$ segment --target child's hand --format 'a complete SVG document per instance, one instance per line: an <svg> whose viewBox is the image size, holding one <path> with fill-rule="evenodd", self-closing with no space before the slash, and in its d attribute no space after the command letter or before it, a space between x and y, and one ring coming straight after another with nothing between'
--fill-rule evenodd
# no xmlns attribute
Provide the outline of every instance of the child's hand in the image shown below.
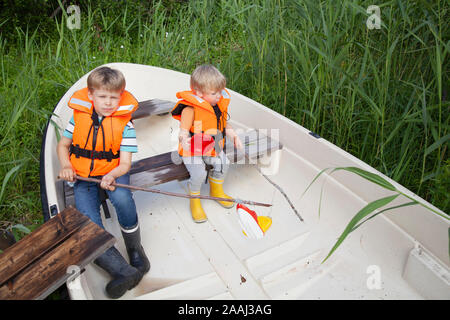
<svg viewBox="0 0 450 320"><path fill-rule="evenodd" d="M237 149L242 149L243 147L243 145L239 137L239 136L236 135L234 138L234 144Z"/></svg>
<svg viewBox="0 0 450 320"><path fill-rule="evenodd" d="M180 140L181 145L183 149L183 150L187 151L191 149L191 141L190 137L182 137Z"/></svg>
<svg viewBox="0 0 450 320"><path fill-rule="evenodd" d="M188 151L191 149L191 141L189 131L188 131L184 129L180 129L179 137L179 142L181 145L183 149L183 150Z"/></svg>
<svg viewBox="0 0 450 320"><path fill-rule="evenodd" d="M59 173L59 177L64 180L71 182L73 182L75 181L76 173L73 169L72 166L68 166L63 168L62 168Z"/></svg>
<svg viewBox="0 0 450 320"><path fill-rule="evenodd" d="M114 191L116 187L111 185L115 182L115 178L112 175L108 174L104 176L103 176L102 180L100 184L101 188L111 191Z"/></svg>

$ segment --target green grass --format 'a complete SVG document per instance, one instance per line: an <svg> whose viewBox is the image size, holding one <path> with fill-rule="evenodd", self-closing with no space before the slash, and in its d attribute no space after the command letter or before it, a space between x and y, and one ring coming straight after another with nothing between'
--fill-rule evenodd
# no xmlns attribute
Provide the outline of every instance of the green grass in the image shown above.
<svg viewBox="0 0 450 320"><path fill-rule="evenodd" d="M449 81L449 10L444 1L386 1L381 6L382 29L369 30L366 26L366 9L372 1L323 1L301 0L217 1L200 0L182 3L171 1L158 2L147 8L135 3L129 4L118 11L116 6L98 8L94 5L82 7L81 30L68 30L61 15L41 27L26 29L14 28L14 37L0 36L0 101L3 111L0 115L0 220L27 225L40 224L42 219L39 191L39 154L42 134L48 117L61 96L84 74L101 64L120 61L158 66L189 73L199 64L208 62L216 65L228 78L228 87L258 101L327 139L395 180L446 212L450 207L448 194L450 163L448 159L449 119L448 85Z"/></svg>

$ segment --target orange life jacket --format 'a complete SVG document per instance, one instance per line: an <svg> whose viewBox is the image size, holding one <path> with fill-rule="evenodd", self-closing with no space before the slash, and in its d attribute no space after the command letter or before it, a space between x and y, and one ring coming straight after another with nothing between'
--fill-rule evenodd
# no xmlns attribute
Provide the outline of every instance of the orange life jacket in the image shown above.
<svg viewBox="0 0 450 320"><path fill-rule="evenodd" d="M222 90L222 95L217 105L221 113L219 120L217 117L212 106L208 102L197 96L191 91L183 91L176 94L177 98L181 99L178 102L172 110L172 117L178 120L181 120L181 113L184 107L180 105L190 106L194 108L194 120L190 130L191 137L192 135L201 133L213 136L216 144L215 148L211 148L210 150L203 150L203 152L193 152L190 150L185 150L179 143L178 152L181 156L195 156L199 155L208 156L216 156L217 152L223 149L225 138L225 131L227 119L227 109L230 102L230 93L225 89Z"/></svg>
<svg viewBox="0 0 450 320"><path fill-rule="evenodd" d="M120 151L120 147L124 128L131 118L132 113L137 109L138 103L131 93L124 91L119 102L119 108L111 115L103 118L99 124L98 120L98 116L94 111L93 103L88 97L88 88L84 88L74 93L70 99L68 104L73 110L74 121L73 140L70 149L70 161L77 174L83 177L96 176L101 176L106 174L119 165Z"/></svg>

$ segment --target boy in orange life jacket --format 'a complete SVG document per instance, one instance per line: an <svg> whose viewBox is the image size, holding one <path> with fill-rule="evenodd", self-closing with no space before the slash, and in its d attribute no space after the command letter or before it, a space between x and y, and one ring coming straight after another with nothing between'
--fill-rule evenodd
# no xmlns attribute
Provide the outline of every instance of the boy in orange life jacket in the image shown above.
<svg viewBox="0 0 450 320"><path fill-rule="evenodd" d="M227 109L230 99L230 93L225 89L226 79L223 74L212 65L201 65L195 69L191 75L190 84L191 91L177 92L177 98L181 99L172 110L172 115L175 119L180 120L179 145L178 151L190 175L188 186L191 195L200 195L201 186L207 175L205 164L212 166L209 178L211 196L230 199L231 197L224 193L223 184L229 165L229 161L223 151L224 138L232 140L237 148L242 148L242 143L227 120L228 116ZM190 199L190 207L193 220L198 223L206 221L207 217L201 205L200 199ZM234 202L218 201L225 208L233 208ZM208 139L213 142L208 144Z"/></svg>
<svg viewBox="0 0 450 320"><path fill-rule="evenodd" d="M91 72L87 80L88 87L75 92L68 102L69 107L73 109L73 116L57 146L57 152L61 167L59 177L74 183L75 204L77 209L103 228L100 212L99 189L98 184L79 180L75 182L75 175L86 177L95 177L103 179L99 187L105 189L116 211L124 240L130 260L130 265L115 247L109 249L93 262L111 275L112 279L106 286L106 292L109 297L116 298L121 296L128 290L136 286L142 278L150 269L150 264L141 244L140 233L135 203L130 190L111 186L115 181L124 184L129 184L129 171L131 164L132 152L137 152L135 131L131 122L131 114L138 108L138 103L131 93L125 90L125 78L121 72L107 67L100 67Z"/></svg>

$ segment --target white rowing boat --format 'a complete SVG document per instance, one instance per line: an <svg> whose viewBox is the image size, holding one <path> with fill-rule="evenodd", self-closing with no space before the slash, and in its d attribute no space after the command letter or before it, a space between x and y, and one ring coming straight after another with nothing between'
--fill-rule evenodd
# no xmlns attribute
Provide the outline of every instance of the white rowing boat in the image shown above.
<svg viewBox="0 0 450 320"><path fill-rule="evenodd" d="M265 129L271 136L275 135L284 147L260 159L257 163L232 165L225 182L224 190L234 197L273 204L271 207L250 207L259 214L272 218L272 225L260 239L245 237L235 208L225 209L213 201L201 200L209 221L201 224L193 223L187 199L140 191L134 192L141 228L142 242L151 263L151 269L136 288L127 292L121 299L450 299L449 246L449 221L418 205L399 208L378 216L351 233L329 259L321 263L355 213L368 203L392 193L355 175L342 171L329 176L324 174L302 198L302 193L321 169L331 167L354 166L380 175L405 194L445 215L435 207L358 159L322 138L315 136L303 127L251 99L230 90L232 96L229 111L232 125L243 132L253 128ZM41 159L41 192L46 219L63 210L65 206L63 182L57 180L59 168L56 152L57 137L65 127L71 116L67 103L72 94L86 85L86 74L69 89L56 106L43 141ZM175 93L189 88L189 75L161 68L127 63L112 63L107 66L121 70L127 79L127 89L140 101L155 99L176 101ZM134 161L176 150L179 122L167 114L142 118L134 120L139 151L134 157ZM95 264L89 264L83 273L67 285L71 299L106 299L104 287L109 278ZM127 256L113 207L108 205L112 216L104 221L105 228L117 238L116 248ZM187 193L186 181L174 180L157 186L159 190L181 193ZM326 178L320 216L318 210L321 187ZM391 205L396 205L406 202L405 198L399 197ZM208 195L208 186L204 185L202 195ZM298 216L288 202L287 197L298 212ZM264 174L281 189L268 181Z"/></svg>

